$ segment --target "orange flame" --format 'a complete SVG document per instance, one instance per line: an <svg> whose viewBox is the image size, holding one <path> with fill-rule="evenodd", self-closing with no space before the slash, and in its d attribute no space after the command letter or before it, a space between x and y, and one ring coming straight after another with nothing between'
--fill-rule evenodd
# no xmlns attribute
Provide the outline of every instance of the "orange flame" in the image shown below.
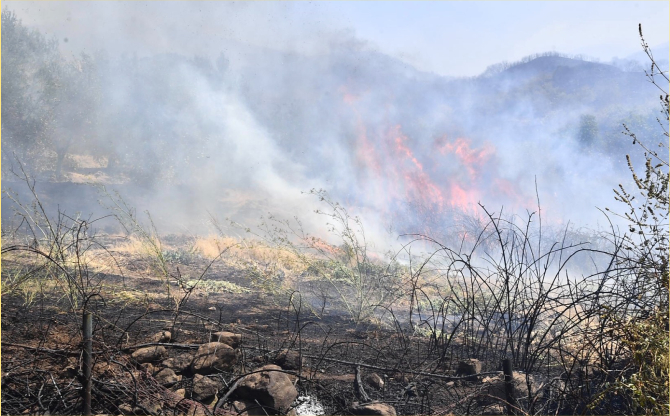
<svg viewBox="0 0 670 416"><path fill-rule="evenodd" d="M489 143L485 143L482 148L474 149L471 148L471 141L468 139L458 138L454 141L444 143L439 149L440 153L443 154L451 153L455 154L472 178L476 178L481 168L495 153L495 149Z"/></svg>
<svg viewBox="0 0 670 416"><path fill-rule="evenodd" d="M425 171L423 166L414 155L412 151L406 144L407 136L402 133L401 126L397 124L389 133L390 137L394 137L394 142L396 146L396 153L412 163L404 169L403 176L405 180L404 186L408 199L419 200L425 205L436 205L441 210L444 205L444 199L441 189L436 185ZM402 163L400 168L403 168Z"/></svg>
<svg viewBox="0 0 670 416"><path fill-rule="evenodd" d="M366 197L373 198L384 213L393 212L393 205L408 203L417 211L418 218L432 218L433 224L438 224L448 208L457 208L476 216L480 214L477 204L485 197L489 199L493 198L520 206L528 206L529 199L524 196L515 183L502 177L498 169L495 146L487 141L476 148L468 138L449 139L443 135L432 143L433 152L417 151L417 143L404 133L401 125L397 124L385 131L369 126L362 117L359 108L361 96L352 93L345 87L341 87L340 91L344 103L353 110L356 121L355 154L359 169L359 182Z"/></svg>

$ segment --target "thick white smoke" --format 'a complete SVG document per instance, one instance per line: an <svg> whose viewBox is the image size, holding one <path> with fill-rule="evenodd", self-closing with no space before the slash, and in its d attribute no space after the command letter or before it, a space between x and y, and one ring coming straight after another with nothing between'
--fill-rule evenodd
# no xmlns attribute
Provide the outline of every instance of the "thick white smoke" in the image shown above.
<svg viewBox="0 0 670 416"><path fill-rule="evenodd" d="M81 146L88 152L101 152L118 159L118 176L126 176L125 183L113 185L139 210L150 210L163 229L190 230L206 222L210 214L251 224L269 211L284 217L310 218L306 224L316 230L324 228L312 214L319 201L301 192L322 187L372 228L371 235L384 239L390 226L397 233L421 232L442 236L449 234L461 213L476 214L478 201L490 209L518 213L536 209L536 182L546 222L562 223L568 220L595 227L603 217L596 207L612 206L612 188L630 179L624 160L626 142L618 126L632 114L650 118L656 106L655 96L642 73L624 72L612 66L547 55L499 73L468 79L451 79L423 72L379 52L309 6L298 9L292 3L220 3L216 2L96 3L65 7L59 3L10 4L25 24L58 37L64 57L84 51L96 57L101 101L95 117L101 122L98 135ZM597 121L593 130L583 133L585 116ZM312 9L321 20L307 17Z"/></svg>

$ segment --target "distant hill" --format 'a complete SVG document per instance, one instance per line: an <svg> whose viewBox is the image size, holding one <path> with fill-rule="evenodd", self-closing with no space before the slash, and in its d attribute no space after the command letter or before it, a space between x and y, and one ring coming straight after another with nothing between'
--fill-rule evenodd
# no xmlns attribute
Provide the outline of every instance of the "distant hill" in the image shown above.
<svg viewBox="0 0 670 416"><path fill-rule="evenodd" d="M605 72L609 73L620 72L618 69L610 65L565 57L559 56L540 56L528 62L520 63L509 68L504 71L505 74L523 75L527 77L531 76L535 76L542 73L551 73L559 69L577 69L589 72Z"/></svg>
<svg viewBox="0 0 670 416"><path fill-rule="evenodd" d="M668 64L668 60L670 56L670 43L667 42L653 47L652 46L651 51L658 64L662 66L663 62L667 68ZM645 52L641 50L639 51L627 56L626 59L635 61L647 68L649 60Z"/></svg>
<svg viewBox="0 0 670 416"><path fill-rule="evenodd" d="M544 114L551 111L576 109L597 113L607 112L609 108L620 107L633 108L653 105L654 88L647 80L643 72L626 72L613 65L560 56L538 56L536 58L513 64L493 66L477 79L481 90L488 90L491 95L503 94L508 98L505 103L492 111L502 111L510 106L517 106L521 103L532 103L535 111Z"/></svg>

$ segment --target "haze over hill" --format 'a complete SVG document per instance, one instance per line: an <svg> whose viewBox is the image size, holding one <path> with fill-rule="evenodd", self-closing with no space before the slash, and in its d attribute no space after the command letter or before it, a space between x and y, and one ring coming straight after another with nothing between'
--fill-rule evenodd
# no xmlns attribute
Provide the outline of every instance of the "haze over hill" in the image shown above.
<svg viewBox="0 0 670 416"><path fill-rule="evenodd" d="M14 151L41 182L65 184L74 178L63 174L68 170L83 172L74 159L87 154L99 161L89 173L102 172L96 178L81 177L75 181L97 181L119 190L131 205L150 212L161 227L186 230L208 221L209 214L251 223L270 211L285 217L308 217L318 202L300 192L320 187L363 219L377 235L391 228L395 234L419 232L443 236L460 215L477 213L479 201L489 209L517 213L536 209L536 182L544 214L557 224L568 220L590 227L605 219L595 208L611 205L613 187L630 180L624 157L630 143L620 134L624 121L644 140L653 140L658 109L656 94L642 72L627 72L613 65L570 58L553 53L535 56L516 64L500 64L472 78L450 78L419 71L407 63L348 40L331 43L317 54L275 50L231 40L220 43L212 58L170 53L150 54L142 58L101 52L72 59L21 46L23 24L7 25L3 19L3 91L4 111L26 111L5 87L5 83L28 82L35 87L31 97L52 119L43 131L32 131L33 140L26 149L26 122L3 124L3 166L10 167ZM83 198L69 186L52 200L68 210L97 211L92 197ZM39 69L48 62L62 69L57 76L48 79ZM17 187L6 173L4 186ZM57 174L59 158L64 165Z"/></svg>

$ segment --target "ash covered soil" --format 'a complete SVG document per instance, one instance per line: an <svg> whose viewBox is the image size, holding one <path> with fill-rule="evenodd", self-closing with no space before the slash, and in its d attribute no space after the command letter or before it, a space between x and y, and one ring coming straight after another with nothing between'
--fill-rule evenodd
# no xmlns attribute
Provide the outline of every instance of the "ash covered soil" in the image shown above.
<svg viewBox="0 0 670 416"><path fill-rule="evenodd" d="M356 324L341 309L317 308L303 300L298 292L269 293L258 287L241 262L222 260L213 263L199 255L186 256L189 239L171 235L163 240L172 247L165 251L171 276L181 278L168 283L159 277L151 261L128 246L127 238L116 236L98 236L102 244L113 253L118 273L90 270L90 284L96 294L88 298L87 309L94 312L92 409L95 414L168 414L253 413L260 411L300 414L356 414L356 403L370 402L382 408L363 412L409 414L502 413L500 397L490 390L497 375L477 376L471 381L464 381L458 367L469 357L456 340L441 351L431 337L411 331L406 319L374 319ZM82 355L82 303L73 305L62 282L48 280L43 286L3 292L2 301L2 408L4 414L51 414L77 412L81 405ZM253 389L232 388L242 375L269 368L273 363L286 372L263 372L270 385ZM214 361L198 368L194 363L204 347L214 341L230 344L230 354L218 358L216 345L206 352ZM3 259L3 281L28 265L30 257ZM477 360L476 373L495 372L501 368L498 361ZM361 366L360 374L366 400L355 385L356 364ZM274 394L291 399L288 403L275 403L270 399ZM221 332L230 334L235 340L218 339Z"/></svg>

